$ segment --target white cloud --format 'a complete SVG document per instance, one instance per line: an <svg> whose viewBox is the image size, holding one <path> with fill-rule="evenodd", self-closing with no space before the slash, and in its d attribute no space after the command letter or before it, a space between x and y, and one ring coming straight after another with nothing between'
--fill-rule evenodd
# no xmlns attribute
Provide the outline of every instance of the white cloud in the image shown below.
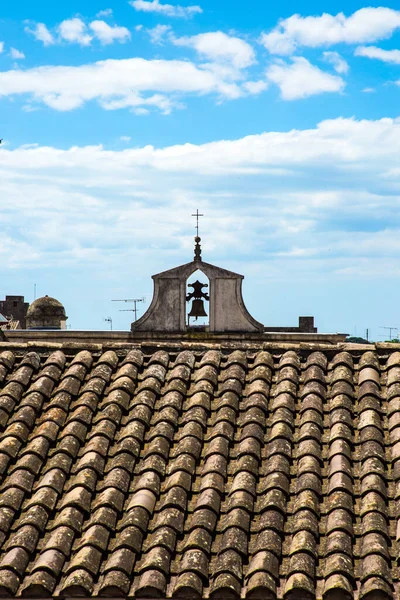
<svg viewBox="0 0 400 600"><path fill-rule="evenodd" d="M138 11L159 13L167 16L183 18L190 18L195 14L199 14L203 12L200 6L197 5L185 6L166 4L161 3L159 0L133 0L128 3Z"/></svg>
<svg viewBox="0 0 400 600"><path fill-rule="evenodd" d="M339 301L331 303L338 315L338 329L343 330L349 298L353 294L355 310L360 311L360 278L369 279L363 290L381 290L380 280L396 276L386 291L388 298L393 297L394 315L398 313L398 294L400 270L400 216L399 212L400 176L398 157L400 153L400 119L363 120L333 119L307 130L271 131L234 140L218 140L205 144L183 144L161 148L128 146L118 151L100 146L73 147L66 149L40 146L36 148L0 148L0 176L2 184L1 220L6 236L0 239L0 259L8 278L16 278L14 288L24 290L24 283L38 270L48 279L75 281L80 297L67 299L68 285L58 297L66 305L70 319L81 318L80 327L103 327L92 321L92 310L82 314L81 297L116 298L129 295L114 295L113 286L133 285L141 295L151 290L151 275L191 259L193 247L190 215L198 205L204 214L203 259L245 274L245 301L258 303L258 309L250 311L268 325L272 315L296 283L296 300L276 325L296 323L305 289L320 311L330 313L325 304L334 291ZM369 304L370 316L376 313L372 299ZM271 300L266 310L262 299L268 296ZM321 315L316 324L324 330ZM71 214L79 214L79 220L71 219Z"/></svg>
<svg viewBox="0 0 400 600"><path fill-rule="evenodd" d="M101 146L71 147L68 151L49 147L21 148L16 150L0 149L2 169L23 169L35 176L35 172L45 169L61 169L67 178L71 168L79 163L87 174L100 173L110 184L115 183L115 172L123 174L127 177L136 177L142 168L149 168L160 172L193 175L230 175L238 172L252 176L271 173L271 169L277 172L277 182L283 171L296 179L298 168L320 169L326 178L326 167L333 168L329 184L335 181L340 185L336 178L338 171L356 170L361 181L367 185L377 177L383 185L389 185L387 178L392 169L397 169L394 176L399 179L398 158L400 151L400 119L385 118L375 121L338 118L320 122L316 128L305 130L293 130L286 132L268 132L256 135L251 135L235 140L223 140L197 145L188 143L158 149L150 145L119 151L106 150ZM316 204L325 206L328 198L322 195ZM337 207L337 202L329 198L329 204ZM145 179L146 185L153 185L152 181ZM294 185L293 193L297 193Z"/></svg>
<svg viewBox="0 0 400 600"><path fill-rule="evenodd" d="M360 56L377 59L389 63L400 64L400 50L386 50L373 46L368 46L366 47L357 47L354 52L355 56Z"/></svg>
<svg viewBox="0 0 400 600"><path fill-rule="evenodd" d="M400 256L398 198L400 186L400 173L396 172L400 150L400 119L384 119L377 121L337 119L320 123L316 129L265 133L234 140L223 140L200 145L184 144L157 149L151 146L129 148L118 151L106 149L101 146L73 147L67 150L49 147L0 149L0 175L2 182L2 217L10 224L17 222L24 233L20 241L27 245L29 258L43 269L47 261L59 265L82 258L86 264L94 260L119 263L127 251L146 249L147 260L160 260L159 252L151 247L179 248L192 240L182 241L187 230L187 216L199 202L209 217L207 252L217 245L212 241L219 238L218 255L250 250L263 258L276 256L319 257L322 265L329 252L344 259L336 263L335 268L352 267L349 256ZM79 210L79 224L70 219L71 210ZM152 272L147 262L137 268L147 275ZM374 226L373 230L360 231L360 224L368 222ZM269 223L273 234L265 235L265 222ZM349 234L348 222L353 223L354 232ZM293 277L297 268L288 264ZM378 225L382 233L375 234Z"/></svg>
<svg viewBox="0 0 400 600"><path fill-rule="evenodd" d="M352 44L367 43L390 37L394 31L400 27L400 11L382 7L368 7L358 10L348 17L341 13L334 15L325 13L320 16L310 16L304 17L296 13L288 18L280 21L271 32L262 34L260 41L272 54L293 54L297 48L304 46L308 47L329 46L340 43Z"/></svg>
<svg viewBox="0 0 400 600"><path fill-rule="evenodd" d="M173 60L148 60L139 58L117 60L111 59L80 66L43 66L24 70L20 69L1 72L0 96L12 96L20 94L30 94L34 103L41 102L56 110L65 111L74 109L91 100L97 100L102 107L109 110L130 107L135 108L157 106L164 112L169 112L176 103L175 94L216 94L221 97L234 99L244 94L241 88L234 82L206 68L199 67L190 62Z"/></svg>
<svg viewBox="0 0 400 600"><path fill-rule="evenodd" d="M107 9L102 10L97 13L96 16L98 18L110 17L113 15L113 11L111 8L107 8Z"/></svg>
<svg viewBox="0 0 400 600"><path fill-rule="evenodd" d="M371 87L367 87L361 90L364 93L372 93L376 92L376 89Z"/></svg>
<svg viewBox="0 0 400 600"><path fill-rule="evenodd" d="M25 54L22 52L12 47L10 49L10 55L14 60L23 59L25 58Z"/></svg>
<svg viewBox="0 0 400 600"><path fill-rule="evenodd" d="M114 41L125 42L130 39L131 35L129 31L126 27L118 26L112 26L108 25L105 21L101 20L93 20L89 25L96 38L104 45L113 43Z"/></svg>
<svg viewBox="0 0 400 600"><path fill-rule="evenodd" d="M332 65L336 72L340 74L345 74L349 71L349 66L347 62L342 58L338 52L332 51L323 52L323 58Z"/></svg>
<svg viewBox="0 0 400 600"><path fill-rule="evenodd" d="M4 50L4 42L0 42L0 52L1 54Z"/></svg>
<svg viewBox="0 0 400 600"><path fill-rule="evenodd" d="M243 83L243 87L249 94L256 95L264 91L268 88L268 84L267 82L262 80L257 80L259 81L250 81Z"/></svg>
<svg viewBox="0 0 400 600"><path fill-rule="evenodd" d="M76 17L62 21L58 27L58 31L60 38L71 43L77 43L83 46L91 45L92 36L87 33L87 29L86 25L83 20L77 17Z"/></svg>
<svg viewBox="0 0 400 600"><path fill-rule="evenodd" d="M167 25L158 24L153 28L147 29L147 33L149 34L151 42L154 44L161 45L164 41L164 39L167 33L168 33L172 30L171 26Z"/></svg>
<svg viewBox="0 0 400 600"><path fill-rule="evenodd" d="M36 23L33 28L26 26L25 31L33 35L35 39L42 42L44 46L48 46L54 44L55 40L53 36L44 23Z"/></svg>
<svg viewBox="0 0 400 600"><path fill-rule="evenodd" d="M141 116L146 116L151 113L150 112L148 109L141 107L137 107L139 108L134 108L133 111L136 115Z"/></svg>
<svg viewBox="0 0 400 600"><path fill-rule="evenodd" d="M219 61L230 63L236 68L241 69L249 66L255 62L255 56L253 48L245 41L237 37L230 36L220 31L199 34L194 36L186 36L178 38L174 38L173 43L178 46L185 46L193 48L201 55L212 61L221 62Z"/></svg>
<svg viewBox="0 0 400 600"><path fill-rule="evenodd" d="M267 78L274 83L280 88L282 98L285 100L293 100L327 92L339 92L344 89L345 83L341 77L329 74L321 70L302 57L294 57L291 64L280 61L267 67Z"/></svg>
<svg viewBox="0 0 400 600"><path fill-rule="evenodd" d="M75 17L64 20L57 26L56 31L59 35L57 40L43 23L36 24L34 29L29 29L27 26L25 30L34 35L35 38L41 41L46 45L64 42L77 43L82 46L86 46L90 45L93 39L98 39L102 45L112 44L114 41L125 42L130 39L131 35L129 30L125 27L115 25L111 26L103 20L95 19L87 25L80 17Z"/></svg>
<svg viewBox="0 0 400 600"><path fill-rule="evenodd" d="M131 137L129 136L120 136L120 140L125 142L127 143L131 141Z"/></svg>

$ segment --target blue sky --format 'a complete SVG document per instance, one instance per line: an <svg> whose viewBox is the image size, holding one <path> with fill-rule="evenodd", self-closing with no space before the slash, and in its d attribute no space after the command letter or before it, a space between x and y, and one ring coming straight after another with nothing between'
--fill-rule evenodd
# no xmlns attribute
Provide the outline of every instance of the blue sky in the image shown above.
<svg viewBox="0 0 400 600"><path fill-rule="evenodd" d="M245 7L239 2L126 0L57 3L40 1L2 5L0 20L0 167L2 194L0 209L0 295L23 294L31 302L35 283L38 295L50 294L64 303L72 328L105 329L104 317L112 317L114 328L128 329L132 315L110 300L146 296L148 305L152 297L152 274L191 260L195 221L189 216L198 208L205 214L201 226L204 260L245 274L244 299L253 316L267 325L296 325L299 314L314 315L319 331L342 331L363 336L367 326L376 341L386 334L379 326L400 326L398 311L400 240L399 194L400 186L400 14L394 1L381 4L323 2L254 3Z"/></svg>

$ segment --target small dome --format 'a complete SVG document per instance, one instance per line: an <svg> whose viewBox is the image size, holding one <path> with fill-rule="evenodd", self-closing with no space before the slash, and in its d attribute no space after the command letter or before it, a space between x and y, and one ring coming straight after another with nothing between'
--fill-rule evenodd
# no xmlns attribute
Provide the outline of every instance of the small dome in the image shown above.
<svg viewBox="0 0 400 600"><path fill-rule="evenodd" d="M46 295L46 296L37 299L29 306L26 317L28 329L60 329L65 328L65 324L67 317L63 305L56 299Z"/></svg>

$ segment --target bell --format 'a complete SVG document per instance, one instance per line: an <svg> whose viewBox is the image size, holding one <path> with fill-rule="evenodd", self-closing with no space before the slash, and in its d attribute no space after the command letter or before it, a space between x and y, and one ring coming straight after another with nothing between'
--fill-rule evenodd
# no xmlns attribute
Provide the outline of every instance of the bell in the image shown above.
<svg viewBox="0 0 400 600"><path fill-rule="evenodd" d="M193 317L197 320L198 317L206 317L207 315L206 310L205 312L203 300L199 299L193 299L191 310L189 314L188 315L189 317Z"/></svg>

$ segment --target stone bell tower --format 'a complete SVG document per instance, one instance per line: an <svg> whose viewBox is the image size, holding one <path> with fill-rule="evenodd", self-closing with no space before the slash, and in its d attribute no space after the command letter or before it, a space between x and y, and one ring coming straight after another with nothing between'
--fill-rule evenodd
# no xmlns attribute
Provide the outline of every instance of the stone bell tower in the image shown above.
<svg viewBox="0 0 400 600"><path fill-rule="evenodd" d="M154 283L154 291L151 305L143 316L132 324L131 331L152 332L178 332L182 333L190 331L191 327L186 321L186 310L187 302L192 301L191 316L205 316L203 299L209 301L209 326L205 329L211 333L222 333L235 332L248 333L264 331L264 326L253 318L247 310L242 297L242 283L244 276L204 262L201 257L200 237L196 235L195 240L195 248L193 261L177 267L152 276ZM193 289L192 293L187 294L187 280L195 271L200 271L209 279L209 289L206 293L203 289L207 285L199 281L189 284Z"/></svg>

